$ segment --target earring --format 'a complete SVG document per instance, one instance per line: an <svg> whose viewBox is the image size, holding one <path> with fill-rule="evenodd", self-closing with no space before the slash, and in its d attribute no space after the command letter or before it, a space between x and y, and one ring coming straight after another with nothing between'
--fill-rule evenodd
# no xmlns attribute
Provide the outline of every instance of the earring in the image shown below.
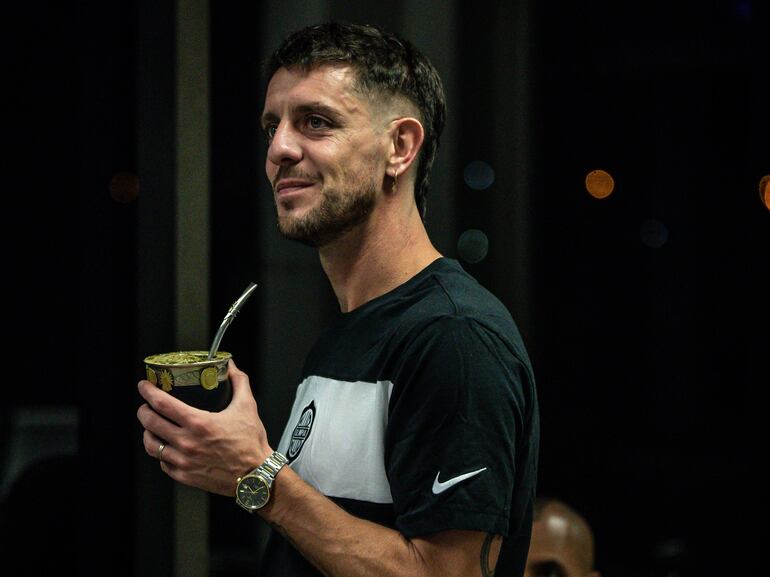
<svg viewBox="0 0 770 577"><path fill-rule="evenodd" d="M394 173L393 178L392 193L394 196L397 192L397 177L398 173L397 169Z"/></svg>

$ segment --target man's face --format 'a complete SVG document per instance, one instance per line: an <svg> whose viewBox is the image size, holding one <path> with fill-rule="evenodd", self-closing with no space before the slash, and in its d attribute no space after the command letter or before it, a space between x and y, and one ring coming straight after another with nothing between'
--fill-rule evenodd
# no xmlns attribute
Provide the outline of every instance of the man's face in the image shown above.
<svg viewBox="0 0 770 577"><path fill-rule="evenodd" d="M269 140L265 173L272 184L280 231L286 237L319 247L337 239L365 220L374 208L383 183L387 146L385 123L370 103L353 89L354 72L349 66L323 65L307 71L281 68L273 76L268 86L261 124Z"/></svg>
<svg viewBox="0 0 770 577"><path fill-rule="evenodd" d="M576 540L567 519L558 515L547 514L533 523L531 539L524 577L584 577L597 574L591 570L580 542Z"/></svg>

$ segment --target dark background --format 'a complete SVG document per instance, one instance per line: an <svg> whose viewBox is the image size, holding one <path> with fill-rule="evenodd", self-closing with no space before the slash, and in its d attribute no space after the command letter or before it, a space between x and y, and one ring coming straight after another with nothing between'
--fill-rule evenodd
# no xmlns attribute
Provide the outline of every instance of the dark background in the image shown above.
<svg viewBox="0 0 770 577"><path fill-rule="evenodd" d="M435 61L447 83L451 116L429 198L429 230L443 254L458 259L457 240L466 229L483 230L490 243L485 260L463 265L505 302L518 320L533 359L542 406L541 491L564 499L585 514L597 534L597 565L605 576L717 575L762 567L757 557L767 537L749 530L751 517L766 515L766 409L760 398L770 384L767 318L770 211L759 201L759 181L770 172L770 105L767 3L755 1L450 3L441 17L412 1L377 7L323 2L322 16L377 23L407 35ZM69 575L95 568L110 575L140 575L148 564L169 575L172 561L157 552L172 532L171 485L142 453L135 413L140 401L133 385L142 375L141 358L173 343L173 221L174 4L122 2L44 2L13 11L6 90L13 133L6 208L10 270L5 274L15 300L5 299L14 353L1 414L4 540L8 562L23 552L30 575L47 566ZM234 297L254 278L278 295L285 287L273 278L272 241L263 230L271 215L262 171L264 146L256 129L265 82L255 73L271 39L306 22L283 5L279 30L271 28L270 4L212 4L210 11L212 334ZM272 437L277 442L302 354L336 306L311 255L306 266L290 269L282 283L320 287L301 300L270 301L289 321L271 325L264 305L247 307L227 333L228 347L252 378ZM210 498L211 576L241 574L258 556L261 531L225 498ZM29 459L27 474L12 467L20 413L36 416L50 460ZM616 191L603 201L588 196L583 183L587 172L601 168L615 176ZM121 171L139 175L139 198L128 202L110 195L110 179ZM472 161L484 161L494 169L494 184L480 191L467 184L464 169ZM154 218L142 217L142 201L152 194ZM448 21L449 37L430 29Z"/></svg>

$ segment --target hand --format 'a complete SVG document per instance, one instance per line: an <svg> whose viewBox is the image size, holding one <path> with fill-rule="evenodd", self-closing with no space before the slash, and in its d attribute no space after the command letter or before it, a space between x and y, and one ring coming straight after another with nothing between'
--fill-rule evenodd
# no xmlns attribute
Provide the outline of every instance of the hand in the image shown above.
<svg viewBox="0 0 770 577"><path fill-rule="evenodd" d="M226 496L234 496L236 479L258 466L272 453L264 426L259 416L256 402L251 391L248 375L239 370L230 359L228 375L232 385L233 395L229 406L222 411L213 413L192 407L173 397L148 381L143 380L138 383L138 391L147 402L138 409L137 416L144 429L143 442L146 452L156 459L160 443L166 444L160 465L162 470L175 480L181 483Z"/></svg>

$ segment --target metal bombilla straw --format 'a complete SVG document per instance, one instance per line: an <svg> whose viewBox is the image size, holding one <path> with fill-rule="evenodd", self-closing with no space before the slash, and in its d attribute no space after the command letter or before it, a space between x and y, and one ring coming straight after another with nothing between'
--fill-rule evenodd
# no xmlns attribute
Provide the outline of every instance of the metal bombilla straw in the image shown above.
<svg viewBox="0 0 770 577"><path fill-rule="evenodd" d="M257 287L256 283L250 283L249 285L242 294L231 306L220 325L210 348L208 355L208 360L213 359L217 352L224 333L231 323L245 302Z"/></svg>

